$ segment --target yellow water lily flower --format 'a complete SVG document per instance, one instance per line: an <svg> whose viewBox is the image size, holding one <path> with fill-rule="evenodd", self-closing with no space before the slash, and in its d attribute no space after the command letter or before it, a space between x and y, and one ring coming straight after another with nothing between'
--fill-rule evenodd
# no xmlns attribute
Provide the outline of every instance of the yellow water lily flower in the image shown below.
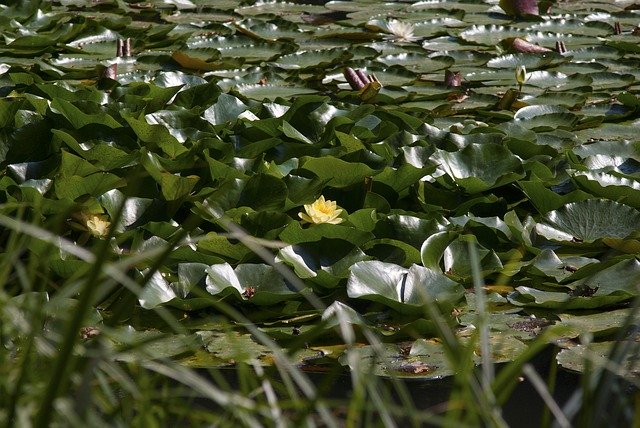
<svg viewBox="0 0 640 428"><path fill-rule="evenodd" d="M320 196L314 203L304 205L305 212L300 212L299 217L305 222L316 224L326 223L333 224L338 224L344 220L339 217L343 210L337 208L337 205L335 201L325 200L324 196Z"/></svg>
<svg viewBox="0 0 640 428"><path fill-rule="evenodd" d="M101 238L105 238L108 236L110 225L111 225L106 215L88 214L83 214L84 223L88 231L94 236Z"/></svg>

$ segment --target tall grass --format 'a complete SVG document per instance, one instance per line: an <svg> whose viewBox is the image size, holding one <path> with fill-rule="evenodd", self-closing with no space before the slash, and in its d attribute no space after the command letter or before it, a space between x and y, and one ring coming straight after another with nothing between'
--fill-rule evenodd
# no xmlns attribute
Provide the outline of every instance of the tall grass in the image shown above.
<svg viewBox="0 0 640 428"><path fill-rule="evenodd" d="M172 424L188 426L320 426L335 427L384 426L507 427L502 411L523 376L531 382L548 409L547 426L599 426L613 396L622 407L631 403L616 376L617 364L631 352L638 352L621 340L610 356L611 368L588 371L580 388L564 407L553 399L553 382L546 383L529 362L552 341L554 332L542 333L520 357L496 370L492 363L482 276L474 247L470 249L477 309L476 335L463 342L435 302L426 299L425 316L433 320L454 372L449 400L429 408L421 405L419 396L413 396L406 383L396 378L382 379L372 375L374 360L362 360L357 351L358 341L364 341L383 355L383 343L374 331L364 328L358 336L347 319L341 319L335 333L345 345L345 357L351 369L348 381L350 393L336 398L326 392L325 385L296 365L289 352L283 349L239 311L221 300L214 309L232 322L239 323L273 354L273 367L264 367L257 359L238 364L233 368L190 369L171 358L158 358L149 350L165 336L157 335L116 347L112 344L122 340L122 328L142 289L174 247L187 244L182 233L166 246L126 256L114 254L107 239L90 248L81 247L52 232L40 222L41 215L27 215L25 207L4 207L5 214L0 215L2 254L0 264L0 425L25 427L66 426L152 427ZM69 254L84 262L76 274L61 283L52 283L46 255L51 252ZM172 310L160 307L153 310L166 331L187 336L190 332ZM274 262L272 252L231 223L228 230L268 263ZM143 277L131 276L131 268L145 260L151 267ZM277 265L289 282L302 288L303 284L293 273ZM325 302L309 293L309 304L319 310L326 309ZM101 322L95 307L109 301L109 308ZM479 348L483 363L480 369L473 364L472 356ZM326 373L324 378L339 379L342 373ZM198 351L200 344L189 343L190 351ZM637 300L632 315L639 311Z"/></svg>

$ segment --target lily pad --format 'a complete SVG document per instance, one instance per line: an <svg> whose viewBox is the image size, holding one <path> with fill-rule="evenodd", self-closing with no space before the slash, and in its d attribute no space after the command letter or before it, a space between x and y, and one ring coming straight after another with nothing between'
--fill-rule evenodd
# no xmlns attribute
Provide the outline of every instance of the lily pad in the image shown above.
<svg viewBox="0 0 640 428"><path fill-rule="evenodd" d="M563 208L548 213L545 217L545 221L536 225L536 232L542 236L548 239L565 243L576 244L584 243L589 244L605 238L624 238L640 228L640 212L633 208L626 205L609 200L597 199L591 199L567 204Z"/></svg>
<svg viewBox="0 0 640 428"><path fill-rule="evenodd" d="M259 305L268 305L298 297L299 293L293 286L289 285L273 266L262 264L242 264L234 269L227 263L210 266L206 271L206 291L213 295L225 295L232 294L241 299Z"/></svg>
<svg viewBox="0 0 640 428"><path fill-rule="evenodd" d="M393 264L376 261L362 261L354 264L351 268L351 272L347 285L347 292L350 298L361 298L376 301L387 305L399 311L419 312L424 311L424 306L428 300L442 305L452 305L462 297L464 290L462 286L441 273L434 270L413 264L409 270Z"/></svg>
<svg viewBox="0 0 640 428"><path fill-rule="evenodd" d="M502 145L494 144L470 144L461 150L453 153L442 150L438 150L434 156L434 160L440 163L440 168L457 184L470 193L476 193L507 184L523 177L521 160ZM485 168L490 164L493 168Z"/></svg>
<svg viewBox="0 0 640 428"><path fill-rule="evenodd" d="M637 357L637 343L629 342L615 343L617 342L598 342L585 345L580 345L567 349L563 349L556 357L559 364L563 367L567 369L579 372L583 372L589 370L599 369L612 370L615 374L631 381L636 381L640 375L640 361ZM628 349L623 355L621 361L614 363L611 353L616 345Z"/></svg>

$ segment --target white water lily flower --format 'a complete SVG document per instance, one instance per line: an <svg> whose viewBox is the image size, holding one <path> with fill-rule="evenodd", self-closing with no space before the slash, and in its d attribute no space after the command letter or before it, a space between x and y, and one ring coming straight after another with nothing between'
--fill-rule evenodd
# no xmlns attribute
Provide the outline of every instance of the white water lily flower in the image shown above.
<svg viewBox="0 0 640 428"><path fill-rule="evenodd" d="M335 201L325 200L323 195L313 203L304 205L305 212L300 212L299 217L305 222L316 224L326 223L333 224L340 224L344 219L337 217L342 213L343 209L337 209L337 205Z"/></svg>
<svg viewBox="0 0 640 428"><path fill-rule="evenodd" d="M387 31L391 34L385 38L397 41L413 42L421 38L414 35L414 27L411 23L405 22L395 19L390 19L387 24Z"/></svg>
<svg viewBox="0 0 640 428"><path fill-rule="evenodd" d="M102 239L107 237L109 232L110 224L108 216L104 215L90 214L83 214L85 225L87 229L92 235Z"/></svg>

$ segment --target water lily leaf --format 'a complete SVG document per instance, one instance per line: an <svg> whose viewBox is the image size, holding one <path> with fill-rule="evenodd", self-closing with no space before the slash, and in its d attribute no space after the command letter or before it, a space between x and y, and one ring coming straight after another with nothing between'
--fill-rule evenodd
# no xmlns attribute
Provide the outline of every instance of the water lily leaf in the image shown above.
<svg viewBox="0 0 640 428"><path fill-rule="evenodd" d="M78 155L84 159L93 163L98 168L104 171L108 171L120 168L126 165L133 163L138 157L138 153L128 153L120 149L107 144L102 144L98 142L92 142L86 141L81 145L72 135L60 130L52 129L53 138L56 142L60 141L65 144Z"/></svg>
<svg viewBox="0 0 640 428"><path fill-rule="evenodd" d="M575 256L559 258L553 250L545 249L533 259L527 271L534 275L542 275L553 278L559 283L565 281L581 268L587 265L595 263L599 263L599 260L586 257Z"/></svg>
<svg viewBox="0 0 640 428"><path fill-rule="evenodd" d="M112 341L119 351L117 355L117 360L128 362L136 362L147 361L155 359L161 359L176 358L183 355L188 354L200 344L196 337L179 334L168 334L155 331L138 331L129 326L124 326L126 327L110 330L106 333L108 340Z"/></svg>
<svg viewBox="0 0 640 428"><path fill-rule="evenodd" d="M402 53L400 54L393 54L378 58L377 60L389 66L396 65L400 65L413 72L420 73L429 73L448 68L453 65L454 61L451 57L427 58L423 55L416 53Z"/></svg>
<svg viewBox="0 0 640 428"><path fill-rule="evenodd" d="M442 34L446 34L448 28L455 28L466 27L468 24L454 17L444 17L440 18L435 18L423 21L413 21L412 23L415 37L434 37Z"/></svg>
<svg viewBox="0 0 640 428"><path fill-rule="evenodd" d="M124 118L140 140L146 143L151 147L158 147L166 154L172 158L188 151L169 131L165 126L159 125L150 125L143 116L137 117L129 113L123 111L120 115Z"/></svg>
<svg viewBox="0 0 640 428"><path fill-rule="evenodd" d="M570 129L577 122L578 117L563 107L546 105L535 105L521 108L514 114L514 121L519 125L526 128L541 131L559 128L566 128Z"/></svg>
<svg viewBox="0 0 640 428"><path fill-rule="evenodd" d="M605 59L617 59L621 57L622 53L613 47L605 45L594 45L596 46L578 47L576 49L568 50L566 53L567 56L571 56L575 61L590 61L595 58L602 60Z"/></svg>
<svg viewBox="0 0 640 428"><path fill-rule="evenodd" d="M382 261L395 263L400 265L407 266L416 263L420 263L420 254L417 248L405 242L394 239L382 238L371 240L361 247L369 254L372 255L377 259Z"/></svg>
<svg viewBox="0 0 640 428"><path fill-rule="evenodd" d="M241 84L236 87L237 92L245 96L257 100L262 100L266 99L273 100L280 98L287 99L296 96L317 93L317 90L310 88L295 85L273 84L257 84Z"/></svg>
<svg viewBox="0 0 640 428"><path fill-rule="evenodd" d="M299 296L298 292L286 283L284 279L273 266L262 264L240 264L234 269L227 263L211 265L206 271L206 291L213 295L225 296L231 294L246 301L259 305L270 305Z"/></svg>
<svg viewBox="0 0 640 428"><path fill-rule="evenodd" d="M290 52L293 50L291 44L276 42L256 42L252 41L246 44L235 46L229 46L217 49L220 53L221 59L238 58L243 58L246 63L259 63L263 61L270 61L275 60L282 54Z"/></svg>
<svg viewBox="0 0 640 428"><path fill-rule="evenodd" d="M201 54L196 56L190 53L192 52L186 53L183 51L176 50L171 54L171 58L175 61L182 67L187 69L207 71L222 69L227 68L231 65L228 61L222 62L215 61L219 55L219 51L211 51L210 54L206 54L204 59L200 58ZM241 62L239 61L233 65L240 66ZM197 51L193 52L197 54Z"/></svg>
<svg viewBox="0 0 640 428"><path fill-rule="evenodd" d="M579 74L567 75L563 73L549 71L539 70L529 73L527 76L525 92L528 90L526 86L531 86L542 89L555 90L567 90L587 86L592 83L592 79L589 75Z"/></svg>
<svg viewBox="0 0 640 428"><path fill-rule="evenodd" d="M635 40L611 40L606 42L606 46L612 47L622 53L631 53L635 54L640 53L640 49L635 42Z"/></svg>
<svg viewBox="0 0 640 428"><path fill-rule="evenodd" d="M477 44L495 47L501 40L513 37L521 37L525 38L528 34L526 30L517 28L497 25L474 25L459 34L460 38L467 42Z"/></svg>
<svg viewBox="0 0 640 428"><path fill-rule="evenodd" d="M241 260L251 253L249 249L243 245L238 243L231 243L227 237L212 232L207 234L201 239L197 240L197 246L198 250L215 254L225 258L226 260L231 259L236 261Z"/></svg>
<svg viewBox="0 0 640 428"><path fill-rule="evenodd" d="M533 70L544 67L547 67L567 61L562 55L552 52L540 54L522 53L509 54L493 58L486 62L487 67L494 68L504 68L514 70L519 66L525 66L527 70Z"/></svg>
<svg viewBox="0 0 640 428"><path fill-rule="evenodd" d="M233 364L236 362L265 359L272 354L269 348L262 344L255 341L253 337L249 334L245 334L235 331L226 331L206 330L195 332L196 336L199 337L205 349L215 360L200 358L200 364L191 364L198 366L220 366L224 364Z"/></svg>
<svg viewBox="0 0 640 428"><path fill-rule="evenodd" d="M449 220L451 224L464 228L473 228L479 226L483 226L500 233L505 240L510 240L512 237L512 232L504 221L497 217L479 217L471 215L462 215L464 216L452 217Z"/></svg>
<svg viewBox="0 0 640 428"><path fill-rule="evenodd" d="M640 182L634 179L618 176L610 172L600 171L575 171L572 175L573 179L579 187L588 191L595 196L604 197L625 203L627 205L640 209Z"/></svg>
<svg viewBox="0 0 640 428"><path fill-rule="evenodd" d="M343 323L347 322L354 325L365 325L367 324L365 319L353 309L349 306L339 301L335 301L324 310L321 316L321 319L326 322L326 328L332 328L340 325Z"/></svg>
<svg viewBox="0 0 640 428"><path fill-rule="evenodd" d="M627 107L635 108L640 107L640 98L631 93L627 92L623 92L617 96L617 100Z"/></svg>
<svg viewBox="0 0 640 428"><path fill-rule="evenodd" d="M350 357L362 364L371 365L370 370L378 376L411 379L436 379L453 375L455 371L443 346L440 342L432 339L419 339L410 346L408 353L398 345L383 345L381 354L369 346L356 348L354 355L342 355L339 360L344 364L356 366L350 363ZM492 332L489 337L492 353L491 360L497 362L505 362L514 360L527 349L527 345L516 337L505 335L498 332ZM474 364L480 364L481 358L479 346L477 346L474 354ZM462 341L467 341L463 337Z"/></svg>
<svg viewBox="0 0 640 428"><path fill-rule="evenodd" d="M289 70L305 70L317 68L327 68L335 63L347 61L351 56L347 50L341 49L324 49L326 50L302 51L280 56L273 64L277 66Z"/></svg>
<svg viewBox="0 0 640 428"><path fill-rule="evenodd" d="M91 124L100 124L112 128L119 128L123 126L107 113L86 114L79 108L70 102L63 99L55 98L50 104L53 111L62 115L70 122L75 129L78 129Z"/></svg>
<svg viewBox="0 0 640 428"><path fill-rule="evenodd" d="M517 182L539 213L544 214L557 209L572 202L577 202L592 198L592 194L579 190L571 192L565 195L561 195L548 188L544 183L538 180L521 180Z"/></svg>
<svg viewBox="0 0 640 428"><path fill-rule="evenodd" d="M626 292L617 292L606 295L592 296L588 297L584 296L573 296L567 292L560 292L544 291L524 286L520 286L512 293L508 295L509 302L518 306L524 306L548 308L567 310L580 309L593 309L616 304L633 298L633 295Z"/></svg>
<svg viewBox="0 0 640 428"><path fill-rule="evenodd" d="M630 319L632 324L636 324L640 320L637 313L628 308L622 309L614 310L586 315L564 314L558 315L561 321L557 324L569 326L574 333L565 335L568 337L577 337L586 332L592 333L596 336L606 336L615 334L626 321Z"/></svg>
<svg viewBox="0 0 640 428"><path fill-rule="evenodd" d="M614 342L598 342L585 345L581 344L568 349L564 349L557 355L556 359L561 366L567 369L579 372L593 371L597 369L608 370L613 370L617 375L630 381L636 381L640 372L640 361L637 357L638 350L637 342L626 341L621 344ZM615 346L622 346L627 350L623 356L622 361L618 362L614 362L611 354Z"/></svg>
<svg viewBox="0 0 640 428"><path fill-rule="evenodd" d="M288 190L286 184L280 179L268 174L255 174L247 181L245 186L241 193L238 203L241 206L248 206L258 210L264 210L277 211L283 208L287 197Z"/></svg>
<svg viewBox="0 0 640 428"><path fill-rule="evenodd" d="M425 239L440 231L443 227L442 223L445 220L433 219L425 219L410 215L398 214L394 214L385 216L375 223L375 228L374 232L377 237L392 238L410 244L417 248L421 247Z"/></svg>
<svg viewBox="0 0 640 428"><path fill-rule="evenodd" d="M140 160L141 164L149 174L160 186L163 197L168 201L173 201L179 199L188 195L199 180L200 176L190 175L185 177L165 171L160 162L157 156L150 152L142 153Z"/></svg>
<svg viewBox="0 0 640 428"><path fill-rule="evenodd" d="M349 274L349 269L355 262L372 259L360 249L347 246L341 248L336 245L339 241L327 240L307 243L284 247L278 253L277 261L282 261L292 267L297 276L304 279L313 277L313 281L325 287L335 287L342 278L347 278Z"/></svg>
<svg viewBox="0 0 640 428"><path fill-rule="evenodd" d="M138 298L141 306L146 309L151 309L155 307L168 302L177 297L176 293L171 287L168 281L162 276L161 272L157 271L149 278L149 281L144 285ZM148 272L142 271L143 276Z"/></svg>
<svg viewBox="0 0 640 428"><path fill-rule="evenodd" d="M280 39L303 39L309 34L306 34L296 25L288 21L280 20L271 20L267 22L250 18L242 21L238 21L234 23L234 28L255 39L273 41Z"/></svg>
<svg viewBox="0 0 640 428"><path fill-rule="evenodd" d="M457 235L456 233L447 231L440 231L428 237L421 246L421 259L424 267L434 270L441 270L440 263L446 249L452 241Z"/></svg>
<svg viewBox="0 0 640 428"><path fill-rule="evenodd" d="M603 71L601 72L592 73L589 75L592 79L592 87L596 90L619 88L624 88L634 83L635 79L634 75Z"/></svg>
<svg viewBox="0 0 640 428"><path fill-rule="evenodd" d="M621 123L607 123L597 127L593 127L575 132L576 136L585 140L591 139L594 141L603 140L614 141L635 140L637 136L633 131L633 127L638 124L634 122L623 122Z"/></svg>
<svg viewBox="0 0 640 428"><path fill-rule="evenodd" d="M471 143L458 152L449 152L442 150L437 150L433 157L435 161L440 163L440 168L460 186L470 193L476 193L507 184L523 177L521 160L502 145L494 144L479 144ZM486 165L492 165L492 168L486 168Z"/></svg>
<svg viewBox="0 0 640 428"><path fill-rule="evenodd" d="M347 285L347 292L350 298L361 298L379 302L387 305L399 311L408 311L419 312L423 310L423 306L429 300L445 305L453 304L461 298L464 293L463 287L437 271L413 264L409 270L394 264L377 261L363 261L354 264L351 268L351 272Z"/></svg>
<svg viewBox="0 0 640 428"><path fill-rule="evenodd" d="M269 2L267 3L257 3L244 6L238 7L237 3L231 3L229 8L235 8L235 11L243 16L251 16L267 14L272 14L278 16L300 15L302 13L321 13L326 12L326 8L322 5L306 4L289 4L285 2Z"/></svg>
<svg viewBox="0 0 640 428"><path fill-rule="evenodd" d="M325 156L317 158L306 157L300 158L300 169L311 172L316 175L319 179L325 181L330 186L338 188L347 187L359 183L363 183L365 178L374 176L379 172L372 169L365 164L357 162L349 162L330 156Z"/></svg>
<svg viewBox="0 0 640 428"><path fill-rule="evenodd" d="M81 177L85 177L91 174L95 173L100 172L100 170L85 160L79 157L66 152L62 152L62 155L60 167L61 175L66 176L71 176L76 175Z"/></svg>
<svg viewBox="0 0 640 428"><path fill-rule="evenodd" d="M613 31L613 27L608 23L600 21L584 21L576 19L550 19L543 22L534 23L529 27L531 30L555 33L561 32L567 34L571 34L600 37L605 37L611 35Z"/></svg>
<svg viewBox="0 0 640 428"><path fill-rule="evenodd" d="M174 289L178 289L182 292L180 296L182 299L186 298L192 288L201 285L206 285L205 280L207 275L206 270L208 269L209 265L202 263L193 262L189 263L178 263L178 282Z"/></svg>
<svg viewBox="0 0 640 428"><path fill-rule="evenodd" d="M114 189L99 195L98 200L105 209L111 218L115 218L117 213L121 210L120 219L118 225L112 225L116 231L122 231L140 221L147 210L152 206L153 200L148 198L130 197L125 196L121 191Z"/></svg>
<svg viewBox="0 0 640 428"><path fill-rule="evenodd" d="M614 259L607 263L603 262L601 266L609 266L605 268L598 270L599 265L594 266L594 273L571 283L566 286L573 288L573 294L588 294L597 297L611 295L628 296L626 297L637 295L639 292L637 285L640 280L640 262L634 258L627 258L616 263ZM589 272L589 266L584 270Z"/></svg>
<svg viewBox="0 0 640 428"><path fill-rule="evenodd" d="M240 114L247 110L248 106L246 105L236 97L232 95L223 93L218 96L217 102L203 112L203 116L205 120L214 125L219 125L236 120Z"/></svg>
<svg viewBox="0 0 640 428"><path fill-rule="evenodd" d="M587 100L587 96L585 95L563 91L559 93L553 92L549 92L529 97L524 97L523 101L530 105L546 105L563 107L567 109L576 109L579 107L584 105Z"/></svg>
<svg viewBox="0 0 640 428"><path fill-rule="evenodd" d="M320 224L312 225L304 229L299 222L292 222L281 232L279 236L282 241L293 245L306 242L314 242L323 239L336 239L346 241L358 246L371 239L374 236L369 232L363 231L355 228L342 225Z"/></svg>
<svg viewBox="0 0 640 428"><path fill-rule="evenodd" d="M471 242L475 246L480 262L480 270L485 275L503 270L503 264L493 250L489 250L478 244L475 235L461 235L451 242L444 251L443 258L445 272L449 277L456 278L461 281L466 281L470 280L473 273L471 266L470 250L469 246Z"/></svg>
<svg viewBox="0 0 640 428"><path fill-rule="evenodd" d="M633 208L626 205L609 200L594 199L567 204L563 208L547 213L544 222L536 224L536 233L550 240L577 244L582 243L589 244L605 238L624 238L640 228L640 212Z"/></svg>
<svg viewBox="0 0 640 428"><path fill-rule="evenodd" d="M98 196L110 190L126 185L123 179L113 174L100 172L83 177L76 175L66 176L62 176L57 179L54 184L55 191L58 198L63 199L75 200L80 197L85 195Z"/></svg>
<svg viewBox="0 0 640 428"><path fill-rule="evenodd" d="M433 379L437 379L454 374L454 370L442 345L434 341L429 341L416 348L415 355L403 356L400 347L394 344L384 344L381 352L371 346L360 347L349 351L353 355L344 355L339 359L343 364L348 365L353 369L365 367L377 376L399 378ZM357 365L352 363L351 360L358 361Z"/></svg>
<svg viewBox="0 0 640 428"><path fill-rule="evenodd" d="M392 200L396 197L404 193L410 186L414 185L423 177L434 172L437 168L435 165L422 168L416 168L412 165L403 165L398 168L393 168L387 167L379 174L373 178L373 182L372 189L378 193L387 197L387 199ZM391 194L392 190L395 194Z"/></svg>

